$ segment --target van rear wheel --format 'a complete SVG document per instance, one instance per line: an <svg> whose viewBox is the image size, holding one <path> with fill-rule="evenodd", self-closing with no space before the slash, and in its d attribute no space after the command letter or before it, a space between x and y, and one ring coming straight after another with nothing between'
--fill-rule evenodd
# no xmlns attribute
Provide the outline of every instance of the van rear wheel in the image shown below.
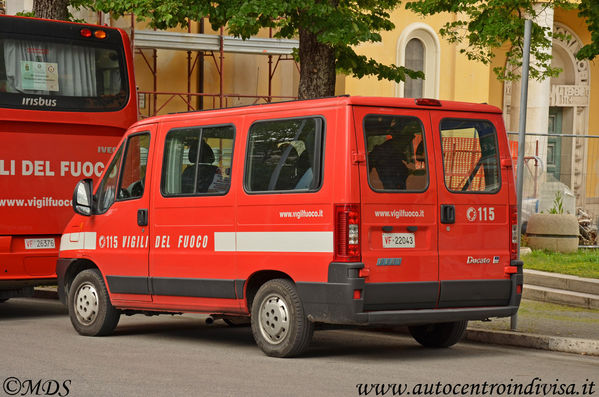
<svg viewBox="0 0 599 397"><path fill-rule="evenodd" d="M261 286L253 301L251 315L251 325L254 338L257 344L266 355L274 357L290 357L298 355L307 349L313 334L314 326L305 315L302 304L294 284L290 281L285 279L273 279Z"/></svg>
<svg viewBox="0 0 599 397"><path fill-rule="evenodd" d="M452 346L461 340L467 328L468 321L456 321L458 322L439 323L415 326L410 326L409 329L410 333L417 342L426 347L435 347L439 348Z"/></svg>
<svg viewBox="0 0 599 397"><path fill-rule="evenodd" d="M100 272L96 269L87 269L78 274L73 281L69 290L68 304L69 316L74 327L79 334L89 336L99 336L111 334L118 323L120 316L120 311L114 308L110 302L107 290Z"/></svg>

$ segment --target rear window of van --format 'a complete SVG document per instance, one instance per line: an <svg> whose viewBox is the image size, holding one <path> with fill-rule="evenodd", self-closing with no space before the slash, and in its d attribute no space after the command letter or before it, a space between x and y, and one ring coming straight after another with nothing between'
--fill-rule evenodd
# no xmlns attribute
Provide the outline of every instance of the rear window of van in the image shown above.
<svg viewBox="0 0 599 397"><path fill-rule="evenodd" d="M408 116L369 115L364 118L364 127L367 151L368 176L370 187L376 191L400 192L405 191L425 191L428 185L428 171L423 126L419 118Z"/></svg>
<svg viewBox="0 0 599 397"><path fill-rule="evenodd" d="M447 189L454 192L477 192L494 193L500 190L500 172L497 137L497 133L493 124L487 120L457 119L449 118L442 120L440 128L443 156L444 179Z"/></svg>

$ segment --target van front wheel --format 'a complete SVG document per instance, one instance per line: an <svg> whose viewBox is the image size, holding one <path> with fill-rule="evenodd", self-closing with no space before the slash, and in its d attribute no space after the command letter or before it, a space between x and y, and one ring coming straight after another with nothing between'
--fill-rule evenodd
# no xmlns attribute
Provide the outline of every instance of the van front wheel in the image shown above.
<svg viewBox="0 0 599 397"><path fill-rule="evenodd" d="M417 342L426 347L448 347L453 345L460 341L466 330L468 321L456 321L458 322L439 323L416 326L410 326L409 329L410 333Z"/></svg>
<svg viewBox="0 0 599 397"><path fill-rule="evenodd" d="M99 336L111 334L115 328L120 318L120 311L114 308L110 302L106 287L100 272L96 269L87 269L77 275L71 285L69 291L68 304L69 316L74 327L79 334L89 336Z"/></svg>
<svg viewBox="0 0 599 397"><path fill-rule="evenodd" d="M290 281L285 279L273 279L261 286L253 301L251 315L251 325L254 338L257 344L268 356L277 357L291 357L301 354L308 346L312 337L314 326L305 315L302 304L294 284Z"/></svg>

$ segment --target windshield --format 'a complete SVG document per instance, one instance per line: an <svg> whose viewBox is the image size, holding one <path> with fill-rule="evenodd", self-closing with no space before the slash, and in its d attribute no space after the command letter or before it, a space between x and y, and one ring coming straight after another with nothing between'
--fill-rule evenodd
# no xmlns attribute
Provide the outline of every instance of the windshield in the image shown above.
<svg viewBox="0 0 599 397"><path fill-rule="evenodd" d="M89 43L82 45L74 41L62 43L51 37L44 38L34 37L27 38L21 37L1 37L0 42L0 106L38 110L106 111L121 109L128 100L127 81L122 50L117 47L111 48Z"/></svg>

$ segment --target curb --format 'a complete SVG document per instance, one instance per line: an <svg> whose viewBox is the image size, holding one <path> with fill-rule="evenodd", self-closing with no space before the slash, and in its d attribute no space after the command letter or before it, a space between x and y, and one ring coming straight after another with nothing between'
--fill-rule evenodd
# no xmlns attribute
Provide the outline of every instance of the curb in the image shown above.
<svg viewBox="0 0 599 397"><path fill-rule="evenodd" d="M532 300L588 309L595 310L599 309L599 280L555 273L524 269L524 279L523 298Z"/></svg>
<svg viewBox="0 0 599 397"><path fill-rule="evenodd" d="M599 310L599 295L579 292L536 285L525 284L523 290L522 298L542 302L547 302L557 304L593 310Z"/></svg>
<svg viewBox="0 0 599 397"><path fill-rule="evenodd" d="M523 271L525 284L550 288L567 291L597 295L599 290L599 279L587 278L563 274L540 271L529 269L524 269Z"/></svg>
<svg viewBox="0 0 599 397"><path fill-rule="evenodd" d="M540 335L507 331L472 329L467 329L464 340L494 344L523 347L585 355L599 356L599 340L573 338Z"/></svg>

